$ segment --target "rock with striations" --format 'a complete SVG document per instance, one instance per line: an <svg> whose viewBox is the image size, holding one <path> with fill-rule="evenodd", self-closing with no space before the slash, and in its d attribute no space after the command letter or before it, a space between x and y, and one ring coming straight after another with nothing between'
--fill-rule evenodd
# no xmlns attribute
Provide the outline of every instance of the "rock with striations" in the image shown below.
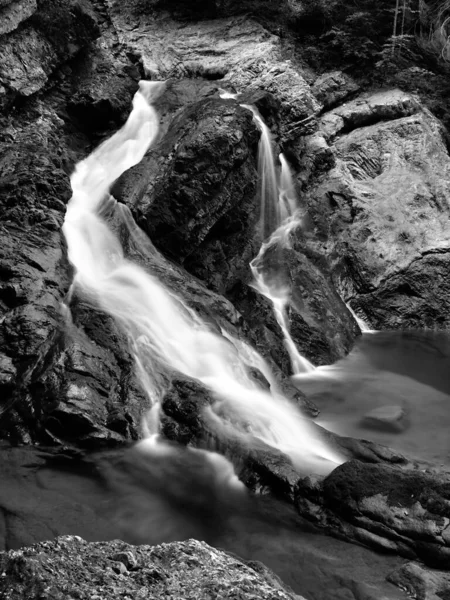
<svg viewBox="0 0 450 600"><path fill-rule="evenodd" d="M434 472L409 465L365 464L357 460L350 460L337 468L322 481L308 477L299 481L296 493L296 503L299 513L333 535L385 551L399 554L408 558L417 559L434 568L447 569L450 563L449 524L450 490L450 479L448 474Z"/></svg>
<svg viewBox="0 0 450 600"><path fill-rule="evenodd" d="M84 1L63 2L59 0L47 0L36 10L36 6L29 2L12 3L1 9L3 13L2 25L5 29L0 37L0 108L2 109L11 104L17 96L28 97L43 89L53 72L66 61L74 56L84 47L97 37L99 33L95 17L90 5ZM18 27L24 18L23 26Z"/></svg>
<svg viewBox="0 0 450 600"><path fill-rule="evenodd" d="M310 182L306 201L312 234L310 244L321 248L328 257L336 287L357 313L364 317L375 329L407 327L446 327L450 308L448 286L450 237L448 197L450 193L450 159L446 148L443 126L412 97L398 90L391 90L361 97L324 114L321 120L322 148L320 153L316 137L312 148L317 166ZM326 143L334 155L335 162L323 162Z"/></svg>
<svg viewBox="0 0 450 600"><path fill-rule="evenodd" d="M17 1L13 1L3 6L0 3L0 36L15 30L21 22L30 17L37 9L37 5L36 0L19 0Z"/></svg>
<svg viewBox="0 0 450 600"><path fill-rule="evenodd" d="M6 600L17 600L25 598L36 600L44 595L50 598L77 598L81 600L112 600L119 596L160 600L164 596L181 600L237 597L243 600L250 600L256 597L271 600L301 600L274 574L260 563L247 563L234 556L212 548L203 542L192 540L154 546L131 546L121 541L89 543L76 536L65 536L50 542L44 542L31 547L0 554L0 596Z"/></svg>

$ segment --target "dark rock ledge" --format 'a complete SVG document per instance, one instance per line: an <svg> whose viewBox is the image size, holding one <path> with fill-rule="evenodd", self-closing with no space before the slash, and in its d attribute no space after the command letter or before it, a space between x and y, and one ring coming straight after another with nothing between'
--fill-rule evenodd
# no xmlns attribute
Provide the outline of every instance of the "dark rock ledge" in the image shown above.
<svg viewBox="0 0 450 600"><path fill-rule="evenodd" d="M213 598L224 598L246 600L261 598L268 600L302 600L283 584L278 578L259 562L247 563L231 555L213 548L202 542L191 540L155 546L132 546L120 541L89 543L77 536L63 536L51 542L44 542L31 547L0 554L0 599L5 600L35 600L40 599L55 600L70 599L85 600L134 599L159 600L163 597L201 600Z"/></svg>

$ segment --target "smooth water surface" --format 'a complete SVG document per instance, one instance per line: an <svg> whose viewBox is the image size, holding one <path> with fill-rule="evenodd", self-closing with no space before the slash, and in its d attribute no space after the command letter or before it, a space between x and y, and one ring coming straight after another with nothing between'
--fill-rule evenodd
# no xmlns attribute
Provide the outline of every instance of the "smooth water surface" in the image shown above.
<svg viewBox="0 0 450 600"><path fill-rule="evenodd" d="M358 341L349 356L333 365L319 368L313 373L295 377L296 385L302 390L317 404L321 411L318 422L327 428L342 435L373 440L410 456L450 467L450 438L448 434L450 427L450 333L426 331L387 331L366 334ZM391 431L365 424L364 418L369 412L382 407L403 411L404 417L397 431Z"/></svg>

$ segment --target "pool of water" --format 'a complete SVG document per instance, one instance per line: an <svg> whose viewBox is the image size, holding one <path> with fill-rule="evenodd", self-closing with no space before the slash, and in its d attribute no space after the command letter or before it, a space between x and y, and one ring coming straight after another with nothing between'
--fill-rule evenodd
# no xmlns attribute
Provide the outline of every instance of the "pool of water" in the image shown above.
<svg viewBox="0 0 450 600"><path fill-rule="evenodd" d="M296 385L314 401L321 411L317 422L327 428L342 435L371 440L391 447L411 457L450 467L450 438L448 434L450 427L450 334L445 332L417 331L364 333L348 356L333 365L319 368L315 371L295 378ZM388 425L369 423L366 417L375 409L383 409L393 414L403 413L402 420Z"/></svg>

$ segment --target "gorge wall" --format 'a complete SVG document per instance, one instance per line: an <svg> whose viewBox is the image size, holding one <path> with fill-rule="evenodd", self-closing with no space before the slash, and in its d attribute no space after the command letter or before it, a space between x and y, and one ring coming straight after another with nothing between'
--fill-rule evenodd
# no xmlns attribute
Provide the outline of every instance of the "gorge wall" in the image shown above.
<svg viewBox="0 0 450 600"><path fill-rule="evenodd" d="M128 209L141 229L135 233L141 244L152 245L151 252L141 253L131 233L119 224L116 229L127 255L156 276L216 331L244 342L259 352L273 370L279 390L312 417L319 411L289 379L292 372L282 333L269 300L253 289L249 264L260 249L257 156L260 133L245 103L255 105L271 130L276 148L284 153L294 172L302 219L276 260L284 266L280 276L291 291L287 315L291 335L300 353L317 366L334 362L347 354L361 331L347 305L372 328L448 328L450 316L449 192L450 186L445 75L441 68L407 53L387 70L373 64L390 34L384 26L389 3L361 2L357 15L352 1L337 15L337 3L283 2L185 2L98 0L7 0L0 3L0 427L0 439L6 444L43 445L79 458L79 451L117 448L142 437L141 422L151 403L138 382L126 333L71 284L73 275L61 230L66 205L71 195L69 177L75 164L124 122L140 79L167 81L156 106L161 118L161 136L139 164L123 174L111 190L122 211ZM437 567L447 566L450 554L445 507L449 501L448 475L423 474L416 464L376 445L321 433L351 461L324 481L304 481L285 455L261 444L249 449L212 431L203 418L203 409L214 401L202 383L161 367L163 430L169 440L202 447L211 442L228 456L239 456L240 477L254 490L270 490L295 505L302 515L340 536L390 550ZM334 489L372 477L358 469L366 462L389 482L394 474L409 490L411 469L433 494L434 505L419 497L420 533L407 523L398 524L397 503L389 496L382 508L367 505L381 492L368 485L363 494L342 496L337 512L327 499ZM20 543L9 509L3 505L4 547ZM254 380L263 388L270 385L260 370L253 368ZM360 34L370 17L375 36ZM116 206L107 217L114 225ZM221 98L223 89L237 98ZM352 56L348 39L356 38ZM268 269L275 257L266 255Z"/></svg>

